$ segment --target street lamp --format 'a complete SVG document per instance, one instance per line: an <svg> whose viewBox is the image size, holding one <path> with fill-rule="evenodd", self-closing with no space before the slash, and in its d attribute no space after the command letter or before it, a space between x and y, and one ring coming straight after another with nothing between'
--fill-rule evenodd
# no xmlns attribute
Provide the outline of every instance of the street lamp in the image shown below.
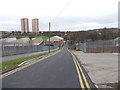
<svg viewBox="0 0 120 90"><path fill-rule="evenodd" d="M50 52L50 21L49 23L49 54Z"/></svg>

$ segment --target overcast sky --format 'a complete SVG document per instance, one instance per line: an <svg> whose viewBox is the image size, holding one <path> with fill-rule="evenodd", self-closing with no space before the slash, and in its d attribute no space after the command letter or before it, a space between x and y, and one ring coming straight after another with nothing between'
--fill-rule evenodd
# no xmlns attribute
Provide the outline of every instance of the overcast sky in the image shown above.
<svg viewBox="0 0 120 90"><path fill-rule="evenodd" d="M106 27L111 28L111 27L115 28L118 27L118 1L120 0L1 0L0 5L0 30L15 31L17 31L21 29L20 24L20 19L23 18L29 18L29 26L31 31L31 19L34 18L38 18L39 20L40 26L40 30L48 30L48 23L50 20L51 24L51 29L54 30L60 31L77 30L86 30L102 28ZM60 13L61 11L62 9L62 13Z"/></svg>

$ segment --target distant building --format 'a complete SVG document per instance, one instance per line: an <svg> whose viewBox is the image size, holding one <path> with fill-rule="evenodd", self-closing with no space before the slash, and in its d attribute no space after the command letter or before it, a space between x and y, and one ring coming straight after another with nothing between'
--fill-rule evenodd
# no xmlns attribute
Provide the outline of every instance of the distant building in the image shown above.
<svg viewBox="0 0 120 90"><path fill-rule="evenodd" d="M51 45L62 46L64 43L64 39L62 37L56 36L52 36L54 37L50 37L50 43L48 38L44 43L46 45Z"/></svg>
<svg viewBox="0 0 120 90"><path fill-rule="evenodd" d="M12 41L14 43L25 43L29 44L30 39L28 38L22 38Z"/></svg>
<svg viewBox="0 0 120 90"><path fill-rule="evenodd" d="M15 38L2 38L1 40L0 38L0 42L10 43L15 40L17 39Z"/></svg>
<svg viewBox="0 0 120 90"><path fill-rule="evenodd" d="M31 44L38 45L42 44L44 40L42 39L44 38L39 37L37 38L32 38L32 41L31 39L29 43Z"/></svg>
<svg viewBox="0 0 120 90"><path fill-rule="evenodd" d="M28 33L29 31L29 25L28 18L22 18L21 21L21 33Z"/></svg>
<svg viewBox="0 0 120 90"><path fill-rule="evenodd" d="M39 32L39 19L35 18L33 19L32 20L32 32L38 34Z"/></svg>

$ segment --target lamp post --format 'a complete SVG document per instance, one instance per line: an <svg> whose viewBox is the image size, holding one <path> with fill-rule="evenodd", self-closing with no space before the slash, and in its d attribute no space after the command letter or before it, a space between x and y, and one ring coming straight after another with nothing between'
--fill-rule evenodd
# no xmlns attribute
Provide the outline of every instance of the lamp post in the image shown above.
<svg viewBox="0 0 120 90"><path fill-rule="evenodd" d="M50 26L51 26L49 21L49 54L50 52Z"/></svg>

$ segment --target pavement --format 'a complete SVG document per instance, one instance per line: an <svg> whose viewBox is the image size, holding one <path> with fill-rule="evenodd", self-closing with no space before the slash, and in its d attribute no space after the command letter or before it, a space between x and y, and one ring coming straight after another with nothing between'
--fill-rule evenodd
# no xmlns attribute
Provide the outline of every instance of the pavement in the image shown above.
<svg viewBox="0 0 120 90"><path fill-rule="evenodd" d="M85 73L84 68L79 65L81 65L73 55L67 50L67 47L66 47L57 53L51 56L45 58L45 59L37 61L37 62L28 66L20 67L19 70L16 70L16 69L10 72L6 73L2 75L2 87L5 88L80 88L84 86L85 87L90 86L90 88L95 87L89 78L89 77L87 73ZM81 80L80 78L81 76Z"/></svg>
<svg viewBox="0 0 120 90"><path fill-rule="evenodd" d="M37 52L29 53L21 54L9 56L0 57L0 62L3 62L12 60L26 57L33 55L41 54L49 51L39 51L41 52ZM56 49L52 49L51 51L55 50ZM58 49L58 48L57 47L57 49Z"/></svg>
<svg viewBox="0 0 120 90"><path fill-rule="evenodd" d="M113 53L85 53L81 51L72 51L77 57L82 64L84 68L85 68L93 83L99 88L111 88L111 86L106 85L110 83L114 83L118 82L118 58L119 54Z"/></svg>

